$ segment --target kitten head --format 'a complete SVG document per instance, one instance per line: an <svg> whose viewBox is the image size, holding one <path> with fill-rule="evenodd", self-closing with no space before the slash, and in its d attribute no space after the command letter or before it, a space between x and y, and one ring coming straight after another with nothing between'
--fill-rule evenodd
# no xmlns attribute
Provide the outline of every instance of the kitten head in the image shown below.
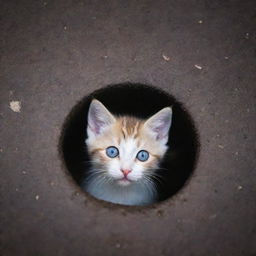
<svg viewBox="0 0 256 256"><path fill-rule="evenodd" d="M102 103L94 99L90 106L88 114L87 138L86 142L93 166L91 172L92 176L98 175L106 178L106 180L110 180L121 186L127 186L135 182L142 182L140 183L152 182L151 178L158 167L159 163L167 149L167 145L169 129L171 125L172 113L172 109L169 107L164 108L146 120L139 119L134 117L124 116L117 117L111 114Z"/></svg>

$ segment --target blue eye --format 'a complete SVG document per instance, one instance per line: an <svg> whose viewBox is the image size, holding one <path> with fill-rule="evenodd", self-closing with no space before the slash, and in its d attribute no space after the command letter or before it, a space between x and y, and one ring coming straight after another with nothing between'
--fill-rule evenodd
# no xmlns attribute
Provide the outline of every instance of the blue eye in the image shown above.
<svg viewBox="0 0 256 256"><path fill-rule="evenodd" d="M139 151L136 157L137 159L143 162L148 160L149 156L149 153L147 151L143 150Z"/></svg>
<svg viewBox="0 0 256 256"><path fill-rule="evenodd" d="M111 146L106 149L106 153L108 157L113 158L117 157L119 154L119 152L117 148L113 146Z"/></svg>

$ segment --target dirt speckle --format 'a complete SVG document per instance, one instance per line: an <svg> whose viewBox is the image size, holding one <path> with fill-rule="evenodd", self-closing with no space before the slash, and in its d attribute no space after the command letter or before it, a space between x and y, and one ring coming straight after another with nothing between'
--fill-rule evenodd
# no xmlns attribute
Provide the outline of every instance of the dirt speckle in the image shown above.
<svg viewBox="0 0 256 256"><path fill-rule="evenodd" d="M40 196L39 198L39 195L36 195L35 198L37 200L39 200Z"/></svg>
<svg viewBox="0 0 256 256"><path fill-rule="evenodd" d="M54 186L55 184L52 180L50 183L51 186Z"/></svg>
<svg viewBox="0 0 256 256"><path fill-rule="evenodd" d="M79 196L80 194L80 193L76 191L77 192L72 193L71 198L71 200L73 200Z"/></svg>
<svg viewBox="0 0 256 256"><path fill-rule="evenodd" d="M163 210L158 210L157 212L157 216L160 217L162 217L164 213Z"/></svg>

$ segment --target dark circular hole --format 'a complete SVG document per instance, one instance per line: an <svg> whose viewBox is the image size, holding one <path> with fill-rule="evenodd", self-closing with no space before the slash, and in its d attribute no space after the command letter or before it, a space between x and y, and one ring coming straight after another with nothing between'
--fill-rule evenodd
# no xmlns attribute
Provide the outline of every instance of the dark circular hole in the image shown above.
<svg viewBox="0 0 256 256"><path fill-rule="evenodd" d="M123 84L111 85L95 91L91 94L85 97L74 107L67 118L63 128L61 139L61 149L64 161L73 178L80 186L88 169L88 155L85 142L86 137L87 117L88 109L92 99L95 98L102 102L112 114L125 115L132 115L141 118L147 118L163 108L168 106L172 106L173 113L172 124L169 134L169 139L168 144L169 148L161 164L162 170L158 171L162 177L161 182L155 181L157 185L159 197L159 201L165 200L179 191L193 172L197 158L199 146L198 137L192 120L189 114L182 105L171 95L155 87L142 84L126 83Z"/></svg>

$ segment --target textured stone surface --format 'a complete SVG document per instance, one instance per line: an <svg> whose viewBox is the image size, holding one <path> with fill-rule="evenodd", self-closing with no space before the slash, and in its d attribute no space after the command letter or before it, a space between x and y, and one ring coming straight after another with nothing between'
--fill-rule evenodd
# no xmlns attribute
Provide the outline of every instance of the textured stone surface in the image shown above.
<svg viewBox="0 0 256 256"><path fill-rule="evenodd" d="M256 130L255 43L255 1L203 1L198 0L162 1L37 1L28 0L24 1L1 1L0 16L0 115L1 127L0 134L1 182L1 255L198 255L256 255L256 227L255 136ZM188 108L194 119L200 135L201 149L198 165L188 184L173 198L152 207L137 209L115 206L94 200L81 192L65 168L58 152L59 139L64 121L71 109L82 97L103 86L126 81L154 84L172 94ZM14 112L10 107L11 101L20 101L20 112Z"/></svg>

